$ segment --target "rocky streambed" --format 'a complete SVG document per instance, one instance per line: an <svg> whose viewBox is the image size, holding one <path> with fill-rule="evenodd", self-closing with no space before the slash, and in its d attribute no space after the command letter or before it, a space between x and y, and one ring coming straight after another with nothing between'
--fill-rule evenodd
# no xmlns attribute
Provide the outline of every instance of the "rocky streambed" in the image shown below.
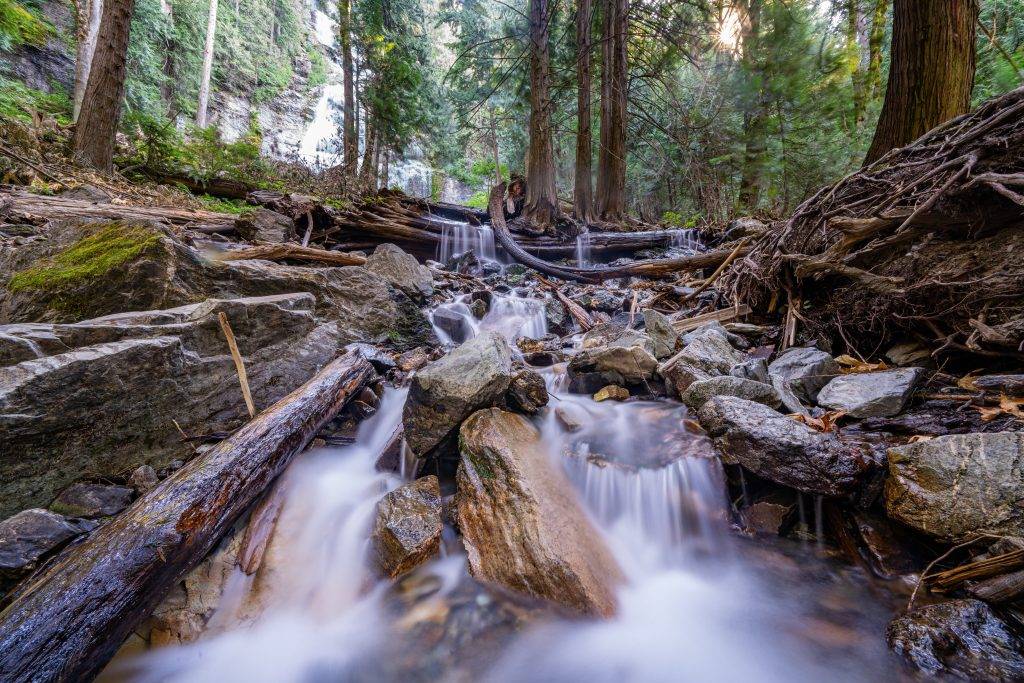
<svg viewBox="0 0 1024 683"><path fill-rule="evenodd" d="M195 568L139 623L100 678L107 680L774 680L811 679L889 680L920 675L1017 681L1024 673L1018 599L1024 571L1019 395L1024 381L1012 374L950 376L912 345L894 346L880 364L833 354L821 339L786 349L779 327L734 313L705 317L715 298L698 297L699 311L637 305L644 281L626 279L594 286L551 284L523 266L498 263L500 251L465 238L447 263L422 264L393 245L380 245L363 266L313 267L215 257L237 247L179 227L40 224L5 239L0 257L14 275L0 295L0 395L2 492L0 570L9 603L17 602L33 575L130 506L144 507L149 491L249 420L224 324L232 331L256 411L272 405L345 351L363 355L378 373ZM95 243L116 244L118 259L95 262Z"/></svg>

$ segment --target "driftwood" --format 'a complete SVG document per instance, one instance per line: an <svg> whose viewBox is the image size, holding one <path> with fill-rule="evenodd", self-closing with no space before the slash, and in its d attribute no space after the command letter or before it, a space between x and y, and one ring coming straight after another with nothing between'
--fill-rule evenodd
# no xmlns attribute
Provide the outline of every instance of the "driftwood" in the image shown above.
<svg viewBox="0 0 1024 683"><path fill-rule="evenodd" d="M557 285L542 277L538 277L541 284L552 291L557 300L564 306L569 314L577 323L581 331L586 332L593 328L594 322L589 313L581 306L565 295Z"/></svg>
<svg viewBox="0 0 1024 683"><path fill-rule="evenodd" d="M724 322L738 318L751 313L751 308L743 303L734 307L703 313L692 317L670 320L674 330L680 334L689 331L696 329L710 322Z"/></svg>
<svg viewBox="0 0 1024 683"><path fill-rule="evenodd" d="M255 259L276 261L283 260L303 261L338 266L364 265L367 258L357 255L353 255L338 251L327 250L284 243L286 244L268 244L227 251L217 256L220 261L231 261Z"/></svg>
<svg viewBox="0 0 1024 683"><path fill-rule="evenodd" d="M374 373L368 361L351 353L334 360L312 379L205 454L197 457L79 545L69 549L35 577L30 578L21 594L0 615L0 670L5 683L90 680L102 668L136 626L159 604L177 581L206 556L237 519L256 500L327 421L369 382Z"/></svg>
<svg viewBox="0 0 1024 683"><path fill-rule="evenodd" d="M807 306L797 313L806 334L860 340L867 349L896 338L909 337L937 347L936 353L954 351L1021 360L1024 332L1024 196L1024 87L984 103L974 112L946 122L905 147L891 151L875 163L822 190L801 205L788 220L773 225L723 278L723 288L756 308L766 307L777 293L786 291Z"/></svg>
<svg viewBox="0 0 1024 683"><path fill-rule="evenodd" d="M1014 550L1009 552L973 562L934 574L927 579L928 585L934 589L945 591L953 590L967 581L988 579L1012 571L1024 569L1024 550Z"/></svg>

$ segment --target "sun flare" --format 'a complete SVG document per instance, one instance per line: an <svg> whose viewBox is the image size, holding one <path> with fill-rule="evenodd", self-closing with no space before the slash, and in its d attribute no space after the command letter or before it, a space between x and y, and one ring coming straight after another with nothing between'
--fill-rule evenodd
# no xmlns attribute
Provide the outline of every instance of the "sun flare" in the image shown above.
<svg viewBox="0 0 1024 683"><path fill-rule="evenodd" d="M720 45L730 50L737 50L740 41L742 26L740 11L734 8L729 8L724 11L721 18L718 34L718 41Z"/></svg>

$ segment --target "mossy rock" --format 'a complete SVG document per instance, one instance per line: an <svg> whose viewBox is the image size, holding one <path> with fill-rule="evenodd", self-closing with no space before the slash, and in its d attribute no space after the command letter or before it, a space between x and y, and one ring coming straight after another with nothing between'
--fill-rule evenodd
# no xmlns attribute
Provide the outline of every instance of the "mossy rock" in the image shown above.
<svg viewBox="0 0 1024 683"><path fill-rule="evenodd" d="M118 223L106 223L87 226L82 237L29 267L15 272L6 284L18 319L72 322L123 310L125 298L138 299L140 270L144 280L150 280L165 268L160 267L163 233L151 227ZM145 297L147 306L163 304L157 287Z"/></svg>

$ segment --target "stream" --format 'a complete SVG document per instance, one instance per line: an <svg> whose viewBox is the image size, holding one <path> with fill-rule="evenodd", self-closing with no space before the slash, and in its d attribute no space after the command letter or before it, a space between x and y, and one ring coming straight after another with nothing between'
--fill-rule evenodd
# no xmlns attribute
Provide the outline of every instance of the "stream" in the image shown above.
<svg viewBox="0 0 1024 683"><path fill-rule="evenodd" d="M881 636L894 608L888 590L877 588L861 570L834 562L814 541L748 539L733 532L723 466L683 405L673 401L596 402L588 396L568 393L565 363L534 369L543 377L553 400L534 420L549 456L561 465L628 578L619 592L619 615L607 621L581 621L570 617L539 620L520 633L495 635L484 668L468 678L495 681L738 681L893 680L901 675ZM465 672L417 672L418 661L396 673L390 662L403 661L401 617L386 607L391 582L379 580L368 570L367 554L376 501L403 482L402 476L375 471L377 458L400 423L407 388L388 387L375 414L360 424L353 445L315 448L298 457L275 487L284 504L261 570L251 577L234 567L201 640L190 645L162 648L113 664L100 680L163 682L394 680L466 680ZM543 301L515 291L495 295L488 314L478 321L470 310L468 294L437 307L466 318L465 336L498 329L510 342L519 336L540 337L546 333ZM442 598L467 579L467 566L459 540L447 529L440 557L415 571L421 581L433 581ZM449 257L470 248L487 250L487 233L466 227L441 246ZM443 341L456 343L439 328Z"/></svg>

